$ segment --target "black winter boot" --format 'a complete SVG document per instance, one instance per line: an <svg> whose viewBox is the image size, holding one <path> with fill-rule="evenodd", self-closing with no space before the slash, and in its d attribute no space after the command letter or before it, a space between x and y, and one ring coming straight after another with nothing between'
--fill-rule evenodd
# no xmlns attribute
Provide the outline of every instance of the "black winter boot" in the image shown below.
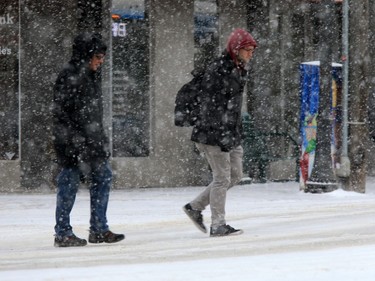
<svg viewBox="0 0 375 281"><path fill-rule="evenodd" d="M207 233L207 231L206 227L203 222L203 218L202 213L201 211L192 209L191 205L190 204L186 204L183 208L183 210L187 215L193 222L198 229L204 233Z"/></svg>
<svg viewBox="0 0 375 281"><path fill-rule="evenodd" d="M76 247L83 246L87 245L87 241L84 239L79 238L73 234L72 235L66 236L62 236L62 237L55 235L54 246L57 247Z"/></svg>
<svg viewBox="0 0 375 281"><path fill-rule="evenodd" d="M225 224L226 225L221 225L215 228L212 228L211 226L210 235L212 237L228 236L233 235L239 235L243 233L243 230L239 229L236 229L230 226Z"/></svg>
<svg viewBox="0 0 375 281"><path fill-rule="evenodd" d="M90 233L89 235L89 239L88 239L90 243L104 243L102 242L109 243L115 243L120 241L124 239L126 235L122 234L116 234L108 230L107 232L101 233Z"/></svg>

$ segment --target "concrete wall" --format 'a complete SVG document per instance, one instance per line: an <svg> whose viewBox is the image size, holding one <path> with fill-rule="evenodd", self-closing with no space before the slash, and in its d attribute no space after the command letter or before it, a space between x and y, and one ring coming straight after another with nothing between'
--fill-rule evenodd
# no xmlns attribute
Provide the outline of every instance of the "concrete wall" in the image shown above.
<svg viewBox="0 0 375 281"><path fill-rule="evenodd" d="M75 1L71 0L63 2L65 9L61 9L61 4L56 1L47 1L43 0L36 4L30 1L22 1L20 10L21 26L21 50L20 63L21 121L21 186L26 189L50 189L53 185L53 179L52 175L54 170L52 141L51 134L52 123L51 114L52 89L56 74L70 55L71 38L75 31L75 20L73 13Z"/></svg>
<svg viewBox="0 0 375 281"><path fill-rule="evenodd" d="M202 184L207 183L207 166L203 160L194 150L194 145L190 140L191 128L179 128L174 125L174 106L175 96L180 87L192 78L189 73L193 70L194 47L193 34L193 0L180 2L171 0L164 1L150 1L149 13L150 17L151 43L150 63L151 67L151 101L150 105L151 127L151 152L149 157L140 158L113 158L113 165L116 177L115 184L116 188L151 186L182 186Z"/></svg>
<svg viewBox="0 0 375 281"><path fill-rule="evenodd" d="M151 156L144 158L113 158L113 165L116 176L115 186L118 188L148 186L177 186L204 185L209 182L210 176L207 163L197 152L193 144L190 140L191 128L179 128L174 126L173 117L175 96L180 87L191 78L190 73L194 66L193 16L194 8L194 0L182 1L164 0L166 1L150 1L150 23L152 51L150 55L151 61L151 141L152 145ZM218 1L219 15L220 49L225 48L227 37L234 28L239 27L246 28L246 17L245 0L238 1Z"/></svg>
<svg viewBox="0 0 375 281"><path fill-rule="evenodd" d="M146 2L148 6L150 31L150 136L151 148L149 157L119 158L112 159L115 177L114 188L129 188L133 187L206 185L210 178L207 162L198 153L190 140L191 128L181 128L174 126L173 117L175 95L181 86L191 79L190 73L194 66L193 16L195 1L151 0ZM52 100L52 87L57 74L65 62L70 58L72 40L80 29L101 31L110 44L110 0L102 0L102 28L92 28L89 20L86 26L77 27L76 0L65 1L62 9L61 2L42 0L37 2L31 1L22 1L20 10L21 20L21 146L21 156L19 161L4 161L0 163L2 184L0 191L11 190L53 190L57 168L53 161L54 155L52 145L50 108ZM233 28L240 27L246 28L248 23L248 1L242 0L230 1L218 0L220 50L225 49L226 40ZM107 128L111 128L111 97L112 91L110 54L108 54L103 75L103 90L106 97L105 111ZM267 59L266 46L273 47L268 43L268 29L260 31L255 31L254 35L262 47L257 52L254 62L257 66L264 65L263 53ZM253 89L257 96L269 96L264 84ZM269 71L266 64L255 77L258 83L264 81L261 74ZM261 14L257 19L257 26L272 22L267 16L263 22Z"/></svg>
<svg viewBox="0 0 375 281"><path fill-rule="evenodd" d="M220 42L220 47L222 51L225 47L227 42L227 39L233 29L240 28L247 29L247 17L246 0L238 0L232 1L218 0L219 16L219 28L220 36L219 34Z"/></svg>
<svg viewBox="0 0 375 281"><path fill-rule="evenodd" d="M23 190L20 185L20 164L19 160L10 160L8 161L0 161L0 192L18 192L23 191Z"/></svg>
<svg viewBox="0 0 375 281"><path fill-rule="evenodd" d="M193 14L194 10L194 1L152 0L146 2L148 6L150 31L150 136L151 148L149 157L119 158L112 158L115 178L114 187L121 188L159 186L173 186L206 185L210 179L207 162L198 153L190 139L191 128L179 128L173 125L173 115L175 95L181 86L191 79L190 73L194 66ZM22 1L20 7L21 29L21 73L20 77L21 103L21 154L20 161L1 161L2 190L10 190L20 186L19 190L54 190L54 178L58 171L54 161L51 130L52 123L51 116L52 88L57 74L63 65L70 58L72 41L75 35L82 30L101 31L110 44L110 18L111 0L102 0L102 27L95 26L95 22L90 19L79 26L77 15L77 0L64 1L63 9L58 1L41 0L37 3L30 1ZM220 51L225 48L228 35L236 27L246 28L247 22L246 0L227 1L218 0ZM111 125L111 54L108 54L103 74L103 92L106 97L105 110L105 122L108 132Z"/></svg>

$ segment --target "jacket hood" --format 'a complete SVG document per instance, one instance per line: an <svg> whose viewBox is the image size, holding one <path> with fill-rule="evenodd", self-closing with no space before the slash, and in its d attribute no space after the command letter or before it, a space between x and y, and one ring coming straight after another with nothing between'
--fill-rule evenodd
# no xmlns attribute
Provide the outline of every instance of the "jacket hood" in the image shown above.
<svg viewBox="0 0 375 281"><path fill-rule="evenodd" d="M75 37L73 44L72 55L71 62L78 64L82 64L89 61L93 56L95 54L105 54L107 49L106 44L102 40L102 36L97 33L92 34L90 33L83 33Z"/></svg>
<svg viewBox="0 0 375 281"><path fill-rule="evenodd" d="M255 40L250 33L243 29L238 28L234 30L233 30L228 39L226 50L234 61L237 62L237 58L239 50L248 46L253 46L255 49L257 46L257 44Z"/></svg>

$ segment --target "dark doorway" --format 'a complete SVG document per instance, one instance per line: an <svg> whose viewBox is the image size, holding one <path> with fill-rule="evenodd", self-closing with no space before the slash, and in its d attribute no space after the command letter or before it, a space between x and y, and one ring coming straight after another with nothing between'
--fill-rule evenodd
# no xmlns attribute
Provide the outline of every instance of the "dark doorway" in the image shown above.
<svg viewBox="0 0 375 281"><path fill-rule="evenodd" d="M134 0L130 1L114 0L112 10L112 40L113 62L112 70L113 80L113 94L112 101L113 123L113 157L144 157L149 155L150 132L149 109L149 28L144 0Z"/></svg>

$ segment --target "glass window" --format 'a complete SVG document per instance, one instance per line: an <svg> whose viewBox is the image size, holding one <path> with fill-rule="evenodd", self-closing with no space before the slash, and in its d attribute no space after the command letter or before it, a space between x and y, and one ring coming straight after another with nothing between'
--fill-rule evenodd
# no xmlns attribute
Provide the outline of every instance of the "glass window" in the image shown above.
<svg viewBox="0 0 375 281"><path fill-rule="evenodd" d="M216 0L195 0L194 5L194 38L195 48L194 57L195 67L198 68L207 66L218 54L219 50L218 23L218 11Z"/></svg>
<svg viewBox="0 0 375 281"><path fill-rule="evenodd" d="M2 0L0 3L0 125L0 160L15 160L19 158L19 5L18 0Z"/></svg>
<svg viewBox="0 0 375 281"><path fill-rule="evenodd" d="M143 157L149 155L150 132L149 111L149 27L145 9L145 0L112 0L112 39L113 61L113 94L112 101L113 123L113 157Z"/></svg>

